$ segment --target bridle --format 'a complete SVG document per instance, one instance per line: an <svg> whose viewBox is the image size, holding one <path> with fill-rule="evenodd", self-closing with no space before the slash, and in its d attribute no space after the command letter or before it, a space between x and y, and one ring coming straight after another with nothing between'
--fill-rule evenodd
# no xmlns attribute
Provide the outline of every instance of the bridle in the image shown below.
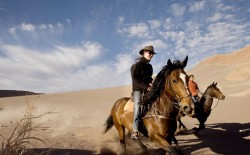
<svg viewBox="0 0 250 155"><path fill-rule="evenodd" d="M171 83L169 79L168 78L168 83L170 83L170 87L175 99L176 101L177 99L177 102L173 101L172 101L169 99L168 99L173 105L176 109L180 110L180 103L182 99L187 98L191 98L191 95L188 94L187 96L180 97L176 97L178 96L176 95L181 96L179 95L178 94L175 90L174 92L174 90ZM163 116L165 115L158 114L157 110L155 107L153 114L150 114L146 115L143 117L141 118L144 119L154 117L158 118L167 119L174 119L176 118L172 118L168 116ZM187 91L188 91L187 88L188 87L185 87Z"/></svg>
<svg viewBox="0 0 250 155"><path fill-rule="evenodd" d="M168 83L170 83L170 87L175 99L176 101L177 99L177 102L173 101L170 102L177 108L180 109L180 104L182 99L187 98L191 98L191 96L192 95L188 94L185 96L181 97L177 97L177 96L181 96L175 91L173 90L175 89L173 89L171 81L168 79ZM185 89L188 91L187 87L185 85Z"/></svg>

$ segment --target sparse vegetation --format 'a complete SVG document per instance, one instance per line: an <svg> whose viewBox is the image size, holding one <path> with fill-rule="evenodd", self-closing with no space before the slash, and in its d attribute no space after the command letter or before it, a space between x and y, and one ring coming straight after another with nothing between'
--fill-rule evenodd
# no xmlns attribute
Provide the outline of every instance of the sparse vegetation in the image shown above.
<svg viewBox="0 0 250 155"><path fill-rule="evenodd" d="M5 126L9 128L9 133L4 135L0 134L0 137L3 139L0 152L0 155L23 155L27 154L28 148L33 145L35 141L36 141L43 143L46 147L46 142L42 139L36 136L35 133L41 131L48 130L48 127L44 127L42 123L38 123L43 116L54 113L52 112L48 112L37 115L35 114L37 110L37 108L34 103L35 102L29 102L27 99L26 107L20 120L16 122L11 122L9 125Z"/></svg>

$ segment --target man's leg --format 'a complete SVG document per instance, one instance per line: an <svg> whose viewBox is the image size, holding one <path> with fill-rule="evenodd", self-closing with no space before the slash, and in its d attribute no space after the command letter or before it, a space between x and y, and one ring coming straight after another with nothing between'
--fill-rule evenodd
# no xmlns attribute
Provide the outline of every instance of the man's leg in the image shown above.
<svg viewBox="0 0 250 155"><path fill-rule="evenodd" d="M195 104L197 101L195 96L192 96L192 99Z"/></svg>
<svg viewBox="0 0 250 155"><path fill-rule="evenodd" d="M134 95L134 111L133 126L133 132L131 136L132 139L136 139L140 138L138 136L139 134L138 129L139 117L138 119L139 112L140 100L141 92L139 91L135 91L133 95Z"/></svg>

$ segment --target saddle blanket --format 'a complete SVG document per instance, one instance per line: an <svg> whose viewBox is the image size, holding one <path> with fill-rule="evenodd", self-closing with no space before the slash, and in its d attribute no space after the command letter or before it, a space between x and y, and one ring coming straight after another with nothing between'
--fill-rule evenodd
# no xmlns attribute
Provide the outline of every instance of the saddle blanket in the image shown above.
<svg viewBox="0 0 250 155"><path fill-rule="evenodd" d="M126 103L124 107L124 111L126 111L133 112L134 110L134 103L130 98L127 103Z"/></svg>

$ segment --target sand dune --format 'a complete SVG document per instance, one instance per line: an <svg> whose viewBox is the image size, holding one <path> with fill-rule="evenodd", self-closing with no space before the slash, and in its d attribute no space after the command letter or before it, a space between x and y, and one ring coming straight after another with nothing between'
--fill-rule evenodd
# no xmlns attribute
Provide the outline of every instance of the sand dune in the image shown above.
<svg viewBox="0 0 250 155"><path fill-rule="evenodd" d="M199 73L202 74L207 77L215 76L218 80L239 81L241 80L250 79L250 46L248 46L240 50L227 54L221 54L210 57L199 63L195 68L190 71L194 73L195 73L199 75Z"/></svg>
<svg viewBox="0 0 250 155"><path fill-rule="evenodd" d="M44 94L36 96L30 96L3 98L0 99L0 131L1 135L8 134L9 131L7 126L16 121L20 118L27 102L34 102L37 107L37 113L41 113L54 110L54 114L43 117L40 121L51 130L35 133L39 136L46 140L48 146L58 150L53 150L51 154L101 154L99 153L114 154L120 152L119 142L117 133L114 128L105 135L102 135L103 125L110 112L111 107L118 98L125 96L130 96L131 90L131 85L101 89L51 94ZM194 74L201 91L205 91L206 87L213 82L218 82L218 86L226 96L225 100L219 102L217 106L212 112L206 123L207 128L201 132L199 137L192 134L180 134L176 136L185 154L249 154L250 148L250 139L249 132L238 132L250 128L250 115L249 111L250 107L249 99L250 95L250 45L240 50L227 54L218 55L210 57L199 63L194 69L186 71L189 74ZM127 139L129 154L139 154L140 148L129 138ZM187 117L183 117L183 121L189 129L198 125L198 120ZM160 152L155 145L147 139L143 138L143 142L151 149L150 153L155 154ZM45 147L42 143L34 143L34 147L38 148ZM36 149L37 153L42 149Z"/></svg>

